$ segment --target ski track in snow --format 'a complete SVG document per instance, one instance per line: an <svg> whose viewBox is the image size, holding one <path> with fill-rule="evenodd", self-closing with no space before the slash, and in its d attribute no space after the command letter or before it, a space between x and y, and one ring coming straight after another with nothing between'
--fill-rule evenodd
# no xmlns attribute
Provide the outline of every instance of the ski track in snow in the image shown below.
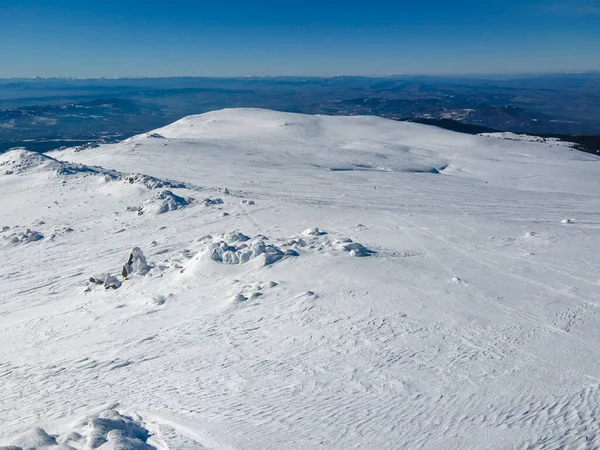
<svg viewBox="0 0 600 450"><path fill-rule="evenodd" d="M42 156L20 151L0 154L0 445L42 449L282 449L333 448L512 449L600 449L600 302L597 295L600 284L600 159L556 145L458 134L426 126L371 117L308 116L239 108L189 117L163 128L119 143L81 151L69 149ZM133 246L141 248L149 265L127 271L125 280L120 273ZM89 282L90 277L105 279L110 273L123 284L115 290Z"/></svg>

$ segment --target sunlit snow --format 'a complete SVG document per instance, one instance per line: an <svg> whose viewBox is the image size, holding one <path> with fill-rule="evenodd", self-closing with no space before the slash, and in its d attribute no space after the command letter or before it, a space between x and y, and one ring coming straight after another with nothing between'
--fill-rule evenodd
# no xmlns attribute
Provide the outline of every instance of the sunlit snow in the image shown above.
<svg viewBox="0 0 600 450"><path fill-rule="evenodd" d="M372 117L310 116L249 109L230 109L194 116L124 142L78 151L71 149L40 155L18 149L0 156L0 445L42 449L371 449L600 448L600 159L557 143L530 142L460 134L427 126Z"/></svg>

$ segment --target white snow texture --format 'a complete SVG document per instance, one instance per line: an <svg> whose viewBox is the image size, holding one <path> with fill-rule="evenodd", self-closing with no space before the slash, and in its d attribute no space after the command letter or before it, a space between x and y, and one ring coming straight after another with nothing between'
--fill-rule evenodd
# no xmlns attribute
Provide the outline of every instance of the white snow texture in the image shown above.
<svg viewBox="0 0 600 450"><path fill-rule="evenodd" d="M368 117L311 116L252 109L229 109L185 118L171 125L115 144L37 154L18 148L0 157L0 447L27 449L439 449L600 449L600 159L558 143L503 136L469 136L422 125Z"/></svg>

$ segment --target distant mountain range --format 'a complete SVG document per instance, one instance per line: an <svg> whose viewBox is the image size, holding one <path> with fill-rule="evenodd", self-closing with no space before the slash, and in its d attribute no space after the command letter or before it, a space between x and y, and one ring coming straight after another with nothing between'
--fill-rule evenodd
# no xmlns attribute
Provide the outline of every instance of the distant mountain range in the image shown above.
<svg viewBox="0 0 600 450"><path fill-rule="evenodd" d="M112 79L20 79L0 80L0 152L16 146L24 146L32 150L40 151L92 142L112 142L159 127L185 116L228 107L256 107L314 114L349 115L376 115L394 119L409 119L424 121L455 129L470 125L488 129L540 135L559 135L585 142L593 147L600 134L600 72L589 73L518 77L462 78L411 76L396 76L383 78L345 77L322 78L298 77Z"/></svg>

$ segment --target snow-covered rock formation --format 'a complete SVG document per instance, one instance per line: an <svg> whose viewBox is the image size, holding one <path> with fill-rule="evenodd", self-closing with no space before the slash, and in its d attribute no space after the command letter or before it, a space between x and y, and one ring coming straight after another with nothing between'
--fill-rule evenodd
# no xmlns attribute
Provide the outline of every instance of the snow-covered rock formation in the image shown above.
<svg viewBox="0 0 600 450"><path fill-rule="evenodd" d="M156 193L149 199L141 203L137 210L138 215L147 214L163 214L167 212L186 207L190 204L190 200L179 196L170 191L165 189L166 190L161 190Z"/></svg>

